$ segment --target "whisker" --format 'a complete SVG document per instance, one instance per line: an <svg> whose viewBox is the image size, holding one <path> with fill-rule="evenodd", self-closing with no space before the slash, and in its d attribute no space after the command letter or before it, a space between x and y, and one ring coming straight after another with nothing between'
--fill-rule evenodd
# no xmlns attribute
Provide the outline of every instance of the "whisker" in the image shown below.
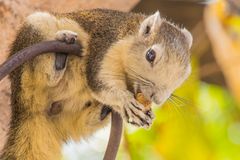
<svg viewBox="0 0 240 160"><path fill-rule="evenodd" d="M108 74L104 73L101 75L104 76L108 78L112 78L112 77L122 80L126 80L125 76L123 75L118 74L120 75L115 74L117 75L112 74Z"/></svg>
<svg viewBox="0 0 240 160"><path fill-rule="evenodd" d="M129 76L138 80L141 82L145 83L146 84L151 85L151 83L150 83L147 81L146 81L140 77L136 76L138 75L132 74L130 75L129 73Z"/></svg>
<svg viewBox="0 0 240 160"><path fill-rule="evenodd" d="M171 98L178 106L182 106L186 105L186 103L181 101L178 99L174 97L171 97Z"/></svg>
<svg viewBox="0 0 240 160"><path fill-rule="evenodd" d="M184 116L185 114L183 108L178 105L176 105L175 101L173 99L169 98L169 100L168 98L169 102L173 104L173 107L170 107L174 109L173 110L177 113L180 118L181 116L181 119L184 119L182 120L187 121L186 117Z"/></svg>
<svg viewBox="0 0 240 160"><path fill-rule="evenodd" d="M190 101L186 99L173 94L172 93L171 97L180 102L181 102L186 105L193 105Z"/></svg>
<svg viewBox="0 0 240 160"><path fill-rule="evenodd" d="M113 77L118 80L123 80L124 82L125 78L112 76L105 76L105 77L110 79L111 78L112 80Z"/></svg>
<svg viewBox="0 0 240 160"><path fill-rule="evenodd" d="M181 109L180 111L177 104L176 106L176 103L171 99L169 99L169 102L173 104L173 107L172 107L177 114L182 116L182 115L181 112L182 114Z"/></svg>
<svg viewBox="0 0 240 160"><path fill-rule="evenodd" d="M147 82L142 80L143 79L140 79L137 77L133 75L129 75L129 78L133 80L138 81L138 82L146 85L147 86L151 85L151 84Z"/></svg>
<svg viewBox="0 0 240 160"><path fill-rule="evenodd" d="M132 69L128 67L126 68L130 71L129 72L133 73L130 75L135 77L133 78L136 78L144 82L150 84L148 85L154 86L154 83L151 81L147 79L136 73L137 72Z"/></svg>
<svg viewBox="0 0 240 160"><path fill-rule="evenodd" d="M177 103L174 99L170 98L169 97L169 101L173 103L175 107L176 106L181 106L182 104L178 102Z"/></svg>
<svg viewBox="0 0 240 160"><path fill-rule="evenodd" d="M167 101L168 102L172 105L175 106L175 103L173 103L172 99L169 98Z"/></svg>

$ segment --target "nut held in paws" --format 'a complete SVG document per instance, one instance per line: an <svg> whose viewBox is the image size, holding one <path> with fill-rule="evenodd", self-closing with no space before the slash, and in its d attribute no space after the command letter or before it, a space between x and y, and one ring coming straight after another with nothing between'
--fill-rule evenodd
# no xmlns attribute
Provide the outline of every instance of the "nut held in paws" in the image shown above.
<svg viewBox="0 0 240 160"><path fill-rule="evenodd" d="M147 100L142 93L137 93L136 96L137 101L143 105L144 105L144 106L146 110L150 110L151 108L151 101Z"/></svg>

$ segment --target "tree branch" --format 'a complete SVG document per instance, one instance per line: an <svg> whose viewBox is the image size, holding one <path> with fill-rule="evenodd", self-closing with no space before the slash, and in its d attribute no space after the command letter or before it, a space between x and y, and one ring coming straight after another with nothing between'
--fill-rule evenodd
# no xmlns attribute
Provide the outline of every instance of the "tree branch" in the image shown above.
<svg viewBox="0 0 240 160"><path fill-rule="evenodd" d="M112 116L111 129L110 136L107 148L104 156L104 160L115 160L119 146L122 134L122 119L120 115L116 112L112 110Z"/></svg>

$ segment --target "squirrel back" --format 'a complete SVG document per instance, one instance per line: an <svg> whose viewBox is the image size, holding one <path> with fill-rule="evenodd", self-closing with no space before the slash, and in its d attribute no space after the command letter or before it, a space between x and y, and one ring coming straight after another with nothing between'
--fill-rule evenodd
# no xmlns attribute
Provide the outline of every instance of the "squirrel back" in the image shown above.
<svg viewBox="0 0 240 160"><path fill-rule="evenodd" d="M84 52L92 52L84 58L78 58L74 56L69 56L67 62L67 66L64 70L57 72L51 67L55 59L53 53L45 54L25 63L10 74L11 86L11 96L12 116L10 124L9 134L8 140L5 146L1 159L22 159L26 160L35 159L59 159L60 154L61 144L69 138L78 139L87 137L108 123L109 118L101 120L102 105L91 97L86 82L86 72L92 72L96 71L98 67L98 63L108 48L120 38L133 31L128 29L120 28L118 24L127 27L126 20L130 23L129 14L117 11L96 9L63 14L40 12L34 13L28 17L22 26L18 31L16 38L11 47L10 56L23 49L36 43L47 40L53 40L56 31L64 29L77 31L79 38L79 43L83 43L84 48ZM60 112L55 115L50 115L49 110L55 101L60 101L63 108ZM48 24L54 22L56 17L56 25L61 26L55 31L53 31L54 26ZM92 71L86 70L86 63L91 64ZM57 82L54 76L58 76L62 75ZM48 74L53 76L54 78L47 78ZM54 84L49 85L51 79ZM51 148L47 152L45 148Z"/></svg>
<svg viewBox="0 0 240 160"><path fill-rule="evenodd" d="M61 145L71 138L77 140L88 137L97 130L105 126L109 121L109 115L102 116L105 111L106 105L119 113L125 121L133 125L146 128L151 126L154 116L151 109L147 109L135 99L135 95L140 92L149 101L161 104L168 99L172 92L187 78L191 71L189 50L192 42L191 34L186 29L180 28L161 18L159 12L148 16L142 14L130 13L104 9L93 9L61 14L55 13L37 12L27 17L14 42L11 49L11 55L24 48L39 42L47 40L58 40L70 43L69 39L74 38L74 42L80 43L83 47L83 57L67 56L65 66L59 70L55 68L58 53L48 53L37 57L21 66L10 75L12 94L11 98L12 108L12 118L10 126L9 137L4 149L1 159L38 160L50 159L56 160L61 158Z"/></svg>

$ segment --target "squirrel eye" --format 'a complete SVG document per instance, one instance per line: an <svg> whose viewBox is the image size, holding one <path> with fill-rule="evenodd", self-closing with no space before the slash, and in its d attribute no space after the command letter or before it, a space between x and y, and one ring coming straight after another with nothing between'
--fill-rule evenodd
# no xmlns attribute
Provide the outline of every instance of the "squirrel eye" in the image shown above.
<svg viewBox="0 0 240 160"><path fill-rule="evenodd" d="M156 52L154 50L150 49L149 49L146 54L146 58L148 62L149 61L151 63L155 60L156 56Z"/></svg>
<svg viewBox="0 0 240 160"><path fill-rule="evenodd" d="M150 28L151 27L147 26L145 32L145 34L149 34L150 30Z"/></svg>

